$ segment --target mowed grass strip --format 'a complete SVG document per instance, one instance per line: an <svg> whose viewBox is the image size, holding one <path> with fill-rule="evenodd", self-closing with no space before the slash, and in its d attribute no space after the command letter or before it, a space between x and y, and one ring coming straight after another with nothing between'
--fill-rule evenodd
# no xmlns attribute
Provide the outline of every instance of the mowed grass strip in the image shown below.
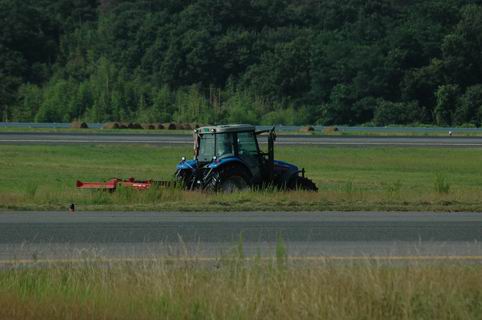
<svg viewBox="0 0 482 320"><path fill-rule="evenodd" d="M479 319L482 312L482 268L477 265L435 264L390 264L369 260L352 263L339 263L327 262L301 266L290 265L283 257L274 258L270 261L249 261L239 258L221 258L213 265L203 265L195 261L162 260L136 263L120 262L110 264L100 261L86 261L80 264L43 266L39 267L6 269L0 271L0 319L281 319Z"/></svg>
<svg viewBox="0 0 482 320"><path fill-rule="evenodd" d="M188 146L113 145L66 145L50 146L22 145L18 146L2 145L0 149L0 166L2 173L0 181L0 209L53 210L63 210L71 203L75 203L79 210L210 210L220 211L243 210L412 210L463 211L482 211L482 153L480 149L452 148L411 148L389 147L366 148L350 147L281 146L276 149L276 159L284 160L305 168L307 176L315 181L320 189L319 193L303 192L252 191L230 194L210 194L163 188L142 192L120 189L113 194L101 191L79 190L75 189L75 181L104 181L113 177L162 180L170 179L181 156L191 157L193 149Z"/></svg>

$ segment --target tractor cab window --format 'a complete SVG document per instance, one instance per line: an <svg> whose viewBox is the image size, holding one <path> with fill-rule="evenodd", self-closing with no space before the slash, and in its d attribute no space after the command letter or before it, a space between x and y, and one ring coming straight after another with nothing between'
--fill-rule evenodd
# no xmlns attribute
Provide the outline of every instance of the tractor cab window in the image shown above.
<svg viewBox="0 0 482 320"><path fill-rule="evenodd" d="M234 156L233 139L233 134L231 133L225 133L221 134L217 134L216 137L216 156L219 158L225 156L230 156L228 155Z"/></svg>
<svg viewBox="0 0 482 320"><path fill-rule="evenodd" d="M199 145L199 149L197 158L199 161L206 162L211 161L213 156L215 155L214 152L214 147L215 147L214 143L215 139L214 138L214 134L204 134L200 136Z"/></svg>
<svg viewBox="0 0 482 320"><path fill-rule="evenodd" d="M238 138L237 141L238 145L238 149L239 155L256 156L257 156L258 152L256 141L256 138L254 132L241 132L237 134Z"/></svg>
<svg viewBox="0 0 482 320"><path fill-rule="evenodd" d="M198 154L197 159L202 162L210 162L213 158L213 156L220 158L225 156L234 155L234 137L232 133L224 133L220 134L204 134L200 136L199 146L199 150Z"/></svg>

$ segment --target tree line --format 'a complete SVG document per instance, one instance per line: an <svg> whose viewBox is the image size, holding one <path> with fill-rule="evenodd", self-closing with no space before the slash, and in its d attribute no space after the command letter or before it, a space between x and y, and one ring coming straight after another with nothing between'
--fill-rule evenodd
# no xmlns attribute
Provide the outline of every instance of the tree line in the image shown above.
<svg viewBox="0 0 482 320"><path fill-rule="evenodd" d="M205 123L240 122L270 124L324 124L369 125L412 124L482 126L482 0L145 0L0 0L0 118L11 121L66 122L76 119L95 122L136 120L147 122L165 122L172 121Z"/></svg>

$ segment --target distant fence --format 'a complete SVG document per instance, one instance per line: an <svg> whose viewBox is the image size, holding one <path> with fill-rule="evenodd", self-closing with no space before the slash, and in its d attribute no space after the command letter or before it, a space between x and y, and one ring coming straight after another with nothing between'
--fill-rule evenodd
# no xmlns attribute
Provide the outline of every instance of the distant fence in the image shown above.
<svg viewBox="0 0 482 320"><path fill-rule="evenodd" d="M463 128L433 127L400 127L396 126L392 127L363 127L335 126L341 132L355 132L359 131L368 132L412 132L423 133L448 132L448 131L469 133L470 132L482 132L482 128ZM15 122L0 122L0 128L40 128L55 129L70 128L70 123L37 123ZM276 125L276 131L298 131L305 127L301 126L292 126ZM88 128L101 129L103 125L102 123L88 123ZM320 132L327 126L312 126L314 130ZM263 130L272 128L272 126L263 126L256 126L259 130Z"/></svg>

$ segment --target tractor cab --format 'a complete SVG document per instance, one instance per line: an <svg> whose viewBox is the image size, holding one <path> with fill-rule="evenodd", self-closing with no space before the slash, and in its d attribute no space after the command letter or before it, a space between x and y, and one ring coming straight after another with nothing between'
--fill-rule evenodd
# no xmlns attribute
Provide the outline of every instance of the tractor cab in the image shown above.
<svg viewBox="0 0 482 320"><path fill-rule="evenodd" d="M299 171L296 166L283 162L274 160L274 142L275 138L274 129L256 132L256 128L252 125L240 124L202 127L194 131L194 159L187 161L183 158L181 162L177 165L176 178L190 189L198 188L215 191L221 190L226 191L237 189L243 189L250 186L278 186L282 188L296 185L298 173L302 173L304 179L304 170ZM268 153L260 152L257 136L264 133L268 133Z"/></svg>
<svg viewBox="0 0 482 320"><path fill-rule="evenodd" d="M263 163L260 154L258 143L256 138L255 127L250 125L224 125L213 127L204 127L194 131L197 135L195 149L195 159L200 163L214 162L214 165L226 164L234 161L243 163L253 176L257 176L262 172L260 167Z"/></svg>
<svg viewBox="0 0 482 320"><path fill-rule="evenodd" d="M255 127L250 125L233 125L229 126L225 125L223 126L209 127L205 127L195 130L195 136L196 143L195 147L196 157L197 161L207 162L224 157L231 156L235 156L248 153L254 155L258 155L258 146L255 134Z"/></svg>

